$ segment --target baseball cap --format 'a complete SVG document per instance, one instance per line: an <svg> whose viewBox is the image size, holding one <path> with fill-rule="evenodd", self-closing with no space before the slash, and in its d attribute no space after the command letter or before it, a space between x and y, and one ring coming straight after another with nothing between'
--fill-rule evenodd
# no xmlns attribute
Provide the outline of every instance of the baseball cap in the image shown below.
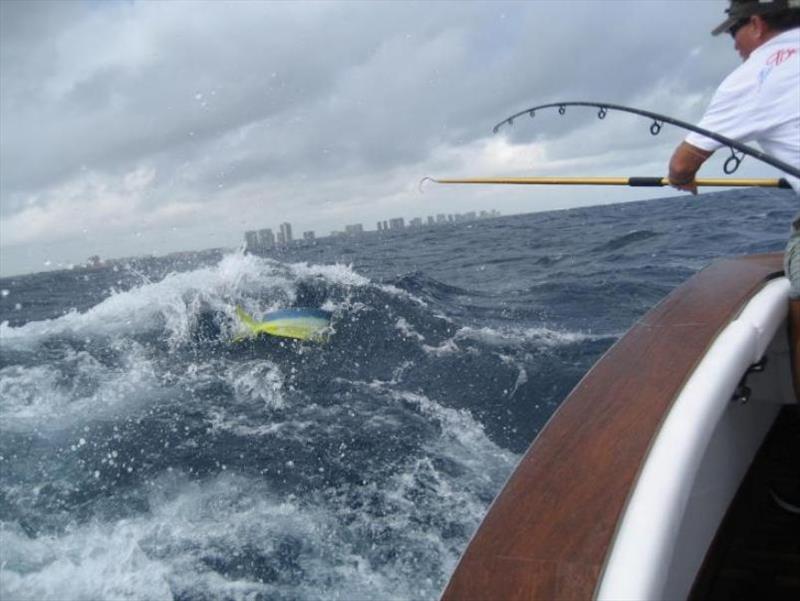
<svg viewBox="0 0 800 601"><path fill-rule="evenodd" d="M730 0L730 7L725 11L728 16L725 21L715 28L711 34L715 36L727 31L737 22L755 15L775 14L791 10L796 10L800 11L800 0Z"/></svg>

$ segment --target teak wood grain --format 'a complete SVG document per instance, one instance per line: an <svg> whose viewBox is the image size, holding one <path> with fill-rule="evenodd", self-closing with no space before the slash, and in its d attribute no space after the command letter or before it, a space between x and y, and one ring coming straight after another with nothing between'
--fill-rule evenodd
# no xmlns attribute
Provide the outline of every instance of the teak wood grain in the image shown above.
<svg viewBox="0 0 800 601"><path fill-rule="evenodd" d="M615 529L653 439L680 390L717 335L768 280L782 273L781 254L769 254L717 261L688 280L638 321L595 365L568 396L524 456L488 512L461 559L443 595L444 601L471 600L589 599L594 596Z"/></svg>

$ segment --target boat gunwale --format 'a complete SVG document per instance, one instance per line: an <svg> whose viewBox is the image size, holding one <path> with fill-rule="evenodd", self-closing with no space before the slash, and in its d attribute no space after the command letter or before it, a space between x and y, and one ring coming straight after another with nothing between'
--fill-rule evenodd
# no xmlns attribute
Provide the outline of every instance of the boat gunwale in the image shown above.
<svg viewBox="0 0 800 601"><path fill-rule="evenodd" d="M735 319L750 299L770 280L782 274L782 256L778 253L717 260L667 295L606 352L573 389L526 452L492 505L462 556L444 592L442 599L527 599L536 598L583 599L595 597L619 523L654 440L672 404L718 335Z"/></svg>
<svg viewBox="0 0 800 601"><path fill-rule="evenodd" d="M779 411L782 395L769 402L756 398L746 402L732 402L743 373L764 357L781 332L786 340L789 283L786 278L768 280L717 337L673 403L650 447L615 533L612 549L607 557L597 595L598 599L638 599L685 598L716 532L748 469ZM714 463L713 443L718 435L724 441L736 421L748 427L735 433L736 447L725 454L725 464ZM693 499L703 506L703 528L695 528L690 538L682 538L684 521ZM713 483L701 474L702 465L708 460L715 466ZM779 379L774 355L765 368L775 380ZM680 549L680 569L675 569L676 549ZM788 372L783 370L780 378L789 386Z"/></svg>

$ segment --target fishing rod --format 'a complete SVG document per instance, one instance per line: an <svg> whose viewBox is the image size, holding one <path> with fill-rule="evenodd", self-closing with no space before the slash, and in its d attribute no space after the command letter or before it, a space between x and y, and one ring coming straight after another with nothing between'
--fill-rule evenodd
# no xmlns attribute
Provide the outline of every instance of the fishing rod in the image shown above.
<svg viewBox="0 0 800 601"><path fill-rule="evenodd" d="M558 108L558 113L563 116L568 106L578 106L595 108L599 109L597 115L598 119L604 119L609 110L621 111L646 117L653 120L649 132L654 136L659 134L665 122L697 133L717 141L728 147L732 155L725 162L723 168L724 172L729 175L735 172L738 168L745 154L773 166L790 175L800 178L800 169L786 163L757 149L719 134L677 119L656 113L626 106L588 101L570 101L545 104L529 108L514 114L494 126L493 130L496 134L503 125L513 125L514 119L526 115L533 119L536 111L549 108Z"/></svg>
<svg viewBox="0 0 800 601"><path fill-rule="evenodd" d="M490 184L513 185L593 185L643 187L666 187L671 185L667 177L554 177L544 176L542 177L495 177L473 178L437 178L425 177L419 182L420 190L426 181L443 184ZM737 187L792 188L785 178L776 179L707 178L700 178L693 183L700 187Z"/></svg>

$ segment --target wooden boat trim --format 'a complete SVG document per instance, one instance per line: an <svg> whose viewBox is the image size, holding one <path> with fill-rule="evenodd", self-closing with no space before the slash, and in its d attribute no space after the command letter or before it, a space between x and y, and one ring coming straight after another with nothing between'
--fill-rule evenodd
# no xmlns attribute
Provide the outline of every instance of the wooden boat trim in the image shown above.
<svg viewBox="0 0 800 601"><path fill-rule="evenodd" d="M790 284L784 276L770 281L753 296L741 312L716 338L673 403L651 445L618 525L610 551L607 556L596 599L616 601L620 599L686 599L707 551L757 452L784 403L792 402L788 360L783 370L781 359L788 358L788 353L778 353L778 347L786 343L786 322ZM756 386L756 377L746 378L750 393L748 402L732 402L738 384L749 367L765 357L769 348L774 348L763 370L778 386L767 396ZM775 394L782 387L784 394Z"/></svg>
<svg viewBox="0 0 800 601"><path fill-rule="evenodd" d="M673 403L716 337L765 283L781 273L781 255L771 254L717 261L683 284L640 320L601 358L570 394L528 450L492 506L461 559L443 595L443 599L588 599L595 595L616 530L651 445Z"/></svg>

